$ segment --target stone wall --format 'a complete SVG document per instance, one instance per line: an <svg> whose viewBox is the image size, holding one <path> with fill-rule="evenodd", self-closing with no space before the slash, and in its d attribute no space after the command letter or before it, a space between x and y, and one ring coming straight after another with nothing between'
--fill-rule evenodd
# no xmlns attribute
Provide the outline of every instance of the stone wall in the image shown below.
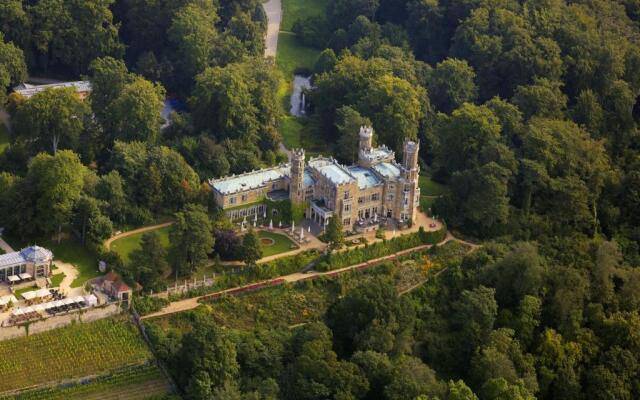
<svg viewBox="0 0 640 400"><path fill-rule="evenodd" d="M120 313L122 310L118 303L112 303L78 311L70 312L62 315L58 315L44 319L34 321L28 324L6 327L0 327L0 341L36 334L63 327L69 325L74 321L83 322L90 322L109 317L116 314Z"/></svg>

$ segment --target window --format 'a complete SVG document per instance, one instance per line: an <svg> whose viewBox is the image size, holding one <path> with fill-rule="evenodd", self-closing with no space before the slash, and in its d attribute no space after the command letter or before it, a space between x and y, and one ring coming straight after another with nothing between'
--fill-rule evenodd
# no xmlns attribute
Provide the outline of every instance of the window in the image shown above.
<svg viewBox="0 0 640 400"><path fill-rule="evenodd" d="M380 194L378 193L373 193L371 196L371 201L378 201L380 198Z"/></svg>
<svg viewBox="0 0 640 400"><path fill-rule="evenodd" d="M345 218L343 221L343 225L346 226L347 226L351 225L351 221L350 218Z"/></svg>
<svg viewBox="0 0 640 400"><path fill-rule="evenodd" d="M378 210L377 207L372 207L372 212L374 215L378 214Z"/></svg>
<svg viewBox="0 0 640 400"><path fill-rule="evenodd" d="M349 199L350 197L350 195L349 191L345 191L344 194L344 199Z"/></svg>
<svg viewBox="0 0 640 400"><path fill-rule="evenodd" d="M361 197L359 197L358 200L358 204L363 204L365 201L365 197L363 196Z"/></svg>
<svg viewBox="0 0 640 400"><path fill-rule="evenodd" d="M275 190L276 188L276 183L272 183L271 186L272 190Z"/></svg>
<svg viewBox="0 0 640 400"><path fill-rule="evenodd" d="M247 201L247 196L248 195L244 194L242 195L241 196L241 201L243 202Z"/></svg>
<svg viewBox="0 0 640 400"><path fill-rule="evenodd" d="M229 198L229 203L231 204L235 204L236 202L236 197L234 196Z"/></svg>
<svg viewBox="0 0 640 400"><path fill-rule="evenodd" d="M344 207L344 211L347 212L351 211L351 205L349 204L345 204Z"/></svg>
<svg viewBox="0 0 640 400"><path fill-rule="evenodd" d="M394 197L394 195L393 194L389 194L387 197L388 202L389 201L393 201Z"/></svg>

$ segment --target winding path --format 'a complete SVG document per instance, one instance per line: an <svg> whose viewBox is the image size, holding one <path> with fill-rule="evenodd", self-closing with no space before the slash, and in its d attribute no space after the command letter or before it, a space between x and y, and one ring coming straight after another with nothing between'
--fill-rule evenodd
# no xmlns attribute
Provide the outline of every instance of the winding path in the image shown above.
<svg viewBox="0 0 640 400"><path fill-rule="evenodd" d="M263 4L264 9L267 16L268 24L265 42L265 57L271 57L275 58L277 53L278 37L282 14L281 0L270 0Z"/></svg>
<svg viewBox="0 0 640 400"><path fill-rule="evenodd" d="M142 319L149 319L191 310L201 305L200 299L227 293L241 289L282 279L289 283L312 279L322 276L333 276L352 271L369 267L387 261L391 261L410 254L426 250L434 245L426 244L398 252L394 254L374 259L361 263L326 272L320 272L314 271L306 273L298 272L244 285L223 290L196 297L190 298L169 303L166 307L159 311L142 317ZM452 235L448 235L445 239L436 245L442 245L450 241L459 241ZM479 245L473 245L470 251L475 250ZM425 282L422 282L410 289L412 290Z"/></svg>
<svg viewBox="0 0 640 400"><path fill-rule="evenodd" d="M104 246L109 250L113 241L130 236L145 232L160 229L171 225L175 222L171 221L172 222L168 222L150 226L148 226L128 231L115 235L111 237L104 242Z"/></svg>

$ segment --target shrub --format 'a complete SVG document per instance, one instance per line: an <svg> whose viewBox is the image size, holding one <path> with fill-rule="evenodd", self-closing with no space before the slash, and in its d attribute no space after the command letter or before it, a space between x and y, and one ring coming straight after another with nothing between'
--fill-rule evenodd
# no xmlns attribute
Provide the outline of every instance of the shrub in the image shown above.
<svg viewBox="0 0 640 400"><path fill-rule="evenodd" d="M149 314L158 311L164 307L169 304L169 300L162 298L147 296L144 297L140 296L135 296L133 299L133 305L136 310L141 316Z"/></svg>

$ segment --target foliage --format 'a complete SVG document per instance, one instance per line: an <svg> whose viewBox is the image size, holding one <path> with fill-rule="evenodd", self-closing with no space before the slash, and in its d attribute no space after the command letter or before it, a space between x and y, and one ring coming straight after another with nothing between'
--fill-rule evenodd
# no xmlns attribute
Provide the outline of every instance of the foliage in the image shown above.
<svg viewBox="0 0 640 400"><path fill-rule="evenodd" d="M259 237L257 233L251 228L249 228L249 231L243 235L242 241L241 254L241 260L245 262L246 265L255 265L257 260L263 257L263 251L260 245Z"/></svg>
<svg viewBox="0 0 640 400"><path fill-rule="evenodd" d="M174 263L174 268L176 275L184 275L207 263L208 259L208 254L213 250L214 240L212 233L212 226L206 211L202 206L192 204L188 204L183 210L175 214L175 223L171 226L170 235L171 248L170 249Z"/></svg>
<svg viewBox="0 0 640 400"><path fill-rule="evenodd" d="M143 316L160 310L169 304L169 300L160 297L144 296L134 296L133 301L133 306L138 314Z"/></svg>

